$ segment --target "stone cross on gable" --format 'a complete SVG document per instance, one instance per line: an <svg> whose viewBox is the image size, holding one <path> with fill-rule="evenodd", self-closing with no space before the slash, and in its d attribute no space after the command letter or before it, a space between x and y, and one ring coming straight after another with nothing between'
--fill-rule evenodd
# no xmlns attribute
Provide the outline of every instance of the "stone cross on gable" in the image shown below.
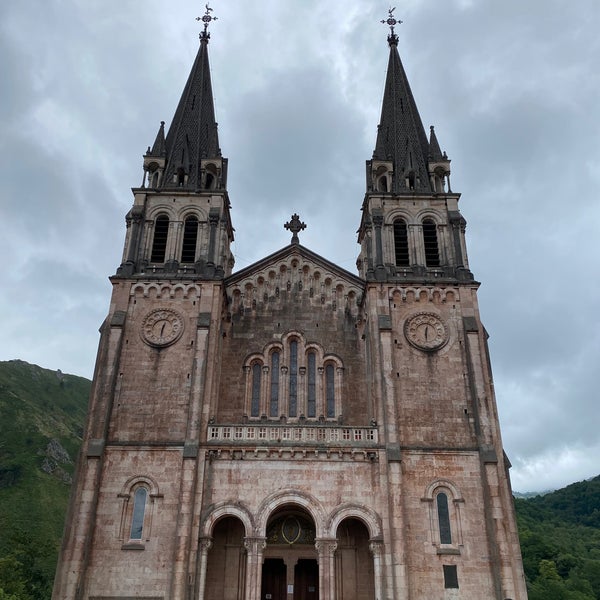
<svg viewBox="0 0 600 600"><path fill-rule="evenodd" d="M298 233L306 228L306 224L301 221L298 214L293 214L290 221L284 224L285 229L291 231L293 235L291 242L293 244L299 244Z"/></svg>

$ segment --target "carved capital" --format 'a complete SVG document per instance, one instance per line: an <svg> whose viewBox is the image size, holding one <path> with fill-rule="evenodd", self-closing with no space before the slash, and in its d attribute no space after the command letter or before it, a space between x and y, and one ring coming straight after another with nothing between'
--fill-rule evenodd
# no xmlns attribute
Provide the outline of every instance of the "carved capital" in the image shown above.
<svg viewBox="0 0 600 600"><path fill-rule="evenodd" d="M337 539L318 539L315 543L315 547L320 557L326 555L330 557L334 557L338 546Z"/></svg>
<svg viewBox="0 0 600 600"><path fill-rule="evenodd" d="M202 537L199 541L199 545L201 553L207 553L210 549L212 546L213 541L212 538L208 537Z"/></svg>
<svg viewBox="0 0 600 600"><path fill-rule="evenodd" d="M369 543L369 550L375 559L376 558L380 558L383 550L383 542L379 540L371 540Z"/></svg>
<svg viewBox="0 0 600 600"><path fill-rule="evenodd" d="M266 547L266 538L260 537L245 537L244 540L244 546L249 554L256 555L262 555Z"/></svg>
<svg viewBox="0 0 600 600"><path fill-rule="evenodd" d="M372 217L373 225L377 228L381 228L383 225L384 220L382 215L375 215Z"/></svg>

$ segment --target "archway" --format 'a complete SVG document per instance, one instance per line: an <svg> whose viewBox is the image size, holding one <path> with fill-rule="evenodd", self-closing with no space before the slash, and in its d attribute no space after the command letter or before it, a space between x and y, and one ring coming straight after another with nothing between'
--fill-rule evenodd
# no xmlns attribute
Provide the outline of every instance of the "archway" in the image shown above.
<svg viewBox="0 0 600 600"><path fill-rule="evenodd" d="M224 600L243 600L245 592L246 570L246 553L244 543L245 530L241 521L235 517L227 516L218 521L214 527L212 537L212 545L208 555L206 574L206 585L205 598L218 598Z"/></svg>
<svg viewBox="0 0 600 600"><path fill-rule="evenodd" d="M339 525L336 532L337 546L335 567L336 581L336 597L340 600L373 600L375 596L374 564L369 548L369 531L363 522L355 518L346 518Z"/></svg>
<svg viewBox="0 0 600 600"><path fill-rule="evenodd" d="M266 534L266 545L262 570L261 593L261 600L297 600L319 600L319 571L317 551L315 547L316 528L313 519L306 510L298 506L289 505L279 509L271 515L267 523Z"/></svg>

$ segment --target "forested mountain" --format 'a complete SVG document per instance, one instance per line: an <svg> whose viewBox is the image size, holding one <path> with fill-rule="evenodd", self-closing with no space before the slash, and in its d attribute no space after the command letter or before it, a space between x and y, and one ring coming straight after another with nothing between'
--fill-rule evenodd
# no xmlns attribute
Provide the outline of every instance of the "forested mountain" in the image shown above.
<svg viewBox="0 0 600 600"><path fill-rule="evenodd" d="M87 379L44 369L21 361L0 362L0 600L40 600L50 598L54 573L75 462L81 441L87 403L91 383Z"/></svg>
<svg viewBox="0 0 600 600"><path fill-rule="evenodd" d="M516 509L525 571L529 586L529 600L600 600L600 476L590 480L572 484L554 492L528 499L515 499Z"/></svg>
<svg viewBox="0 0 600 600"><path fill-rule="evenodd" d="M91 382L83 378L48 370L16 360L0 363L0 600L48 600L50 595L74 465L81 440ZM529 600L600 600L600 476L541 496L515 499L524 564L529 590Z"/></svg>

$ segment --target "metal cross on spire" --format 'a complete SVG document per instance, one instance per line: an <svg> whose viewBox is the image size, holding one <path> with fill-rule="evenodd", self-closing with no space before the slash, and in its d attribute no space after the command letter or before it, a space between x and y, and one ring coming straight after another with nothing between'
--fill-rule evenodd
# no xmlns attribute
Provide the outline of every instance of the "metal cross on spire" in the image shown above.
<svg viewBox="0 0 600 600"><path fill-rule="evenodd" d="M390 7L388 11L388 18L380 21L383 24L387 24L390 28L391 32L388 38L388 42L392 43L393 42L397 43L398 39L397 35L395 34L394 27L404 22L400 20L395 18L393 14L396 8L397 7Z"/></svg>
<svg viewBox="0 0 600 600"><path fill-rule="evenodd" d="M301 221L298 214L293 214L290 221L284 224L285 229L291 231L293 235L291 242L293 244L299 244L298 233L306 228L306 224Z"/></svg>
<svg viewBox="0 0 600 600"><path fill-rule="evenodd" d="M204 25L204 30L200 35L201 39L206 39L210 38L210 33L208 33L208 27L212 20L218 20L218 18L210 14L214 9L210 8L208 3L205 5L206 9L205 14L201 17L196 18L197 21L202 21Z"/></svg>

